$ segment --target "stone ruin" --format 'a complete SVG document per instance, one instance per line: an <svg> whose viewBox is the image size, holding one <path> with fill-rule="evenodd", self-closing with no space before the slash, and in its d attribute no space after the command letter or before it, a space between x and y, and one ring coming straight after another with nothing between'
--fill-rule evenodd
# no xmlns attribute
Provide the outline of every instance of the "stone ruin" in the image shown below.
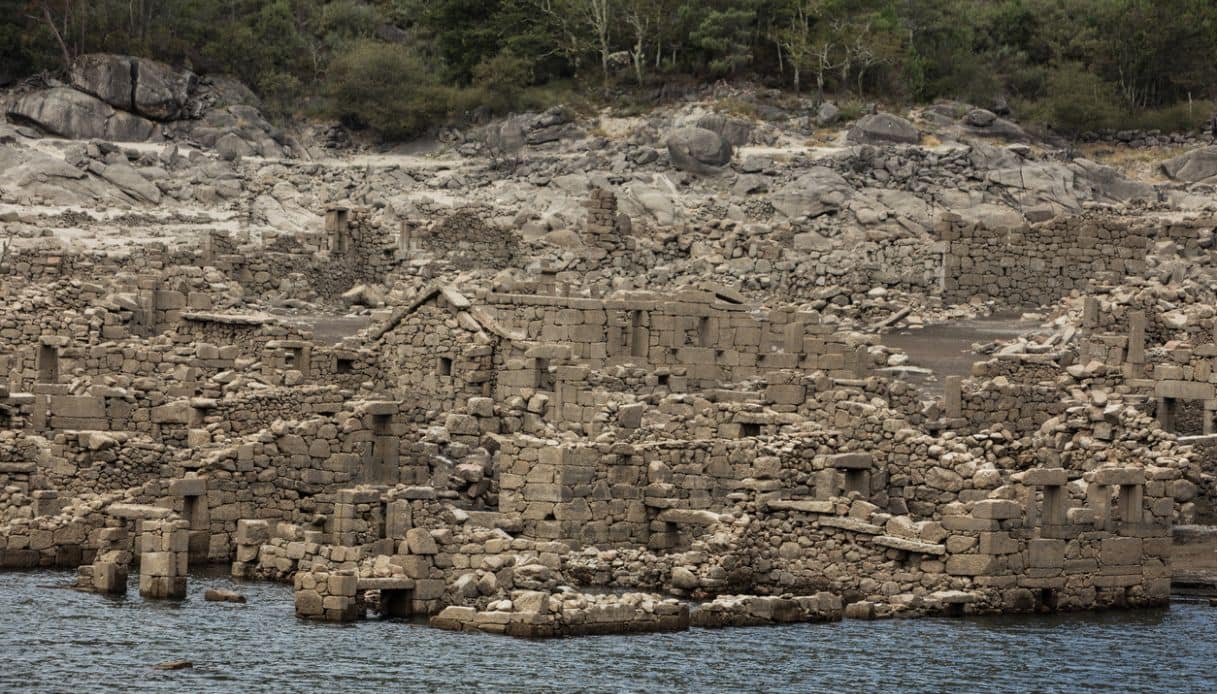
<svg viewBox="0 0 1217 694"><path fill-rule="evenodd" d="M182 598L192 565L226 562L235 576L290 582L300 618L350 622L370 614L429 617L434 627L536 637L901 616L1079 610L1165 605L1182 556L1191 571L1208 565L1213 522L1217 353L1211 321L1196 334L1147 305L1118 304L1102 292L1143 270L1144 249L1164 230L1095 214L996 231L945 216L933 244L916 255L939 301L964 302L978 295L1064 307L1061 331L1033 349L1001 351L929 393L891 369L877 330L804 304L762 302L709 278L659 291L636 290L620 279L641 265L667 263L664 246L643 249L612 191L593 192L579 252L531 266L539 275L526 280L475 274L455 283L467 269L516 267L523 254L510 231L473 239L456 227L491 228L470 211L429 228L381 228L355 207L331 205L316 236L264 239L261 247L212 231L192 254L148 245L124 257L36 244L4 258L0 327L0 568L77 568L80 590L125 593L130 571L147 598ZM370 326L335 342L286 317L240 309L240 295L332 300L358 284L407 282L415 289L372 310ZM908 285L907 256L871 256L846 267L845 283ZM805 263L827 262L811 247L775 271L776 286L789 286Z"/></svg>

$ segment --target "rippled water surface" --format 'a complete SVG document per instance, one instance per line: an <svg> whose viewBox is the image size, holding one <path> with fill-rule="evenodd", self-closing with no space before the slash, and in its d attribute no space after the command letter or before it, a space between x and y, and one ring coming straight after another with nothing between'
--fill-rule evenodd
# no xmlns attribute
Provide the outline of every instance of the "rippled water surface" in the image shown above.
<svg viewBox="0 0 1217 694"><path fill-rule="evenodd" d="M201 598L206 587L233 587L223 576L192 576L189 599L179 603L142 601L133 582L128 598L110 598L54 588L71 582L69 572L0 573L0 690L7 691L329 691L585 691L1002 692L1107 690L1116 692L1217 691L1217 608L1177 602L1170 610L1130 611L1083 615L864 622L720 630L694 630L677 634L591 637L548 641L527 641L487 635L450 633L411 623L371 621L346 626L300 622L293 616L289 586L252 582L237 587L250 601L245 605L206 603ZM181 659L193 661L195 669L169 672L152 669L157 663Z"/></svg>

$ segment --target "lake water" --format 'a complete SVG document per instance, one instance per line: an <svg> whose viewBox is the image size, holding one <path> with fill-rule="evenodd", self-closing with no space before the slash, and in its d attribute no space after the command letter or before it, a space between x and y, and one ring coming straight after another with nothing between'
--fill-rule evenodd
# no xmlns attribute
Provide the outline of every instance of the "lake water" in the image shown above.
<svg viewBox="0 0 1217 694"><path fill-rule="evenodd" d="M762 691L803 692L1053 692L1102 690L1124 692L1217 691L1217 609L1201 603L1176 603L1169 609L1064 615L835 623L531 641L481 634L451 633L408 622L372 621L341 626L303 622L293 617L291 588L281 584L245 583L235 587L250 600L246 605L207 603L201 597L207 587L234 587L231 579L217 574L191 576L189 599L181 602L143 601L133 580L128 598L114 598L54 588L71 584L72 572L0 573L0 691L226 691L323 692L329 691L660 692ZM159 671L154 665L179 658L194 662L193 670Z"/></svg>
<svg viewBox="0 0 1217 694"><path fill-rule="evenodd" d="M939 382L948 375L971 376L971 363L989 358L973 351L972 344L984 344L999 340L1008 340L1039 326L1038 322L1020 320L1017 316L1000 315L973 319L965 319L930 325L917 329L903 328L883 333L880 337L880 343L903 351L909 355L909 365L933 370ZM911 377L905 379L915 382L926 382L924 378Z"/></svg>

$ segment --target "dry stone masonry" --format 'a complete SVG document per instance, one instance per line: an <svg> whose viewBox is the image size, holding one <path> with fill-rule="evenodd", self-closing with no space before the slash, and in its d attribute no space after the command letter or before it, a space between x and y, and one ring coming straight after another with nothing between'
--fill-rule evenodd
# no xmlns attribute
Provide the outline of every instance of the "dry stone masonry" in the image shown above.
<svg viewBox="0 0 1217 694"><path fill-rule="evenodd" d="M71 209L8 221L0 268L0 569L74 568L78 590L175 600L191 595L190 570L222 563L238 578L289 583L300 619L347 623L375 615L425 619L435 628L537 638L898 617L1089 610L1168 605L1173 585L1210 582L1217 514L1217 273L1212 272L1215 222L1188 190L1157 191L1088 160L1046 161L1023 144L919 146L937 119L867 115L835 155L757 155L750 145L781 140L775 126L697 113L660 148L642 124L628 145L605 142L604 171L578 176L562 156L523 162L517 175L438 165L436 177L402 166L355 169L293 159L241 160L273 146L237 139L228 158L176 150L147 154L96 141L71 149L55 175L104 199L99 176L157 168L155 179L128 180L123 204L163 196L225 214L155 218L153 206L118 217L133 242L78 237L100 220ZM893 331L981 318L987 311L1022 311L1022 335L983 336L965 362L930 371L887 341ZM60 97L102 104L161 131L192 106L197 83L119 61L131 89ZM527 131L523 147L546 153L582 132L559 121ZM1018 127L966 110L961 132L989 137ZM73 81L95 84L117 64L100 58L78 64ZM57 196L45 174L28 178L24 200L40 206ZM997 202L1027 195L1016 216ZM1186 200L1187 214L1154 205ZM38 102L14 106L37 121ZM460 191L493 189L471 203Z"/></svg>

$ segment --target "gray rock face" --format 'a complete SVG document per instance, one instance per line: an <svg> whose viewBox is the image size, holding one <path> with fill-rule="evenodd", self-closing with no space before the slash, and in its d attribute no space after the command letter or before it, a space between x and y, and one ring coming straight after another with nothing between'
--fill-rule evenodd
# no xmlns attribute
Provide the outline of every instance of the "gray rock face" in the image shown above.
<svg viewBox="0 0 1217 694"><path fill-rule="evenodd" d="M963 131L969 134L1013 141L1025 141L1029 138L1020 126L1013 122L999 117L991 111L977 108L969 111L962 119Z"/></svg>
<svg viewBox="0 0 1217 694"><path fill-rule="evenodd" d="M853 195L853 189L845 179L834 171L825 167L813 167L808 172L784 187L771 196L771 202L777 210L788 218L813 217L837 210Z"/></svg>
<svg viewBox="0 0 1217 694"><path fill-rule="evenodd" d="M992 137L1012 141L1023 142L1029 140L1024 130L1014 122L1001 118L997 118L990 125L981 129L977 129L970 131Z"/></svg>
<svg viewBox="0 0 1217 694"><path fill-rule="evenodd" d="M214 147L221 158L227 161L234 161L242 157L249 156L255 154L254 149L244 140L234 133L229 132L219 137L215 142Z"/></svg>
<svg viewBox="0 0 1217 694"><path fill-rule="evenodd" d="M749 142L753 129L753 125L745 121L724 116L720 114L709 114L698 119L696 126L717 133L735 147L745 145Z"/></svg>
<svg viewBox="0 0 1217 694"><path fill-rule="evenodd" d="M679 169L693 173L708 175L719 174L730 161L733 153L733 148L730 142L714 131L696 127L686 127L675 130L667 140L668 151L673 164Z"/></svg>
<svg viewBox="0 0 1217 694"><path fill-rule="evenodd" d="M189 71L178 71L160 62L127 56L108 54L87 54L76 59L71 70L71 84L80 90L93 95L115 108L157 120L171 120L182 116L190 95L197 83L197 77Z"/></svg>
<svg viewBox="0 0 1217 694"><path fill-rule="evenodd" d="M976 108L971 110L964 116L963 120L965 124L976 127L986 127L990 125L996 120L997 116L993 112L983 109Z"/></svg>
<svg viewBox="0 0 1217 694"><path fill-rule="evenodd" d="M824 102L818 107L815 119L816 124L822 126L828 125L835 122L840 117L840 110L836 105L831 102Z"/></svg>
<svg viewBox="0 0 1217 694"><path fill-rule="evenodd" d="M114 107L129 111L133 110L134 86L133 74L134 70L132 57L107 54L87 54L79 56L73 63L70 72L70 79L72 86L101 100Z"/></svg>
<svg viewBox="0 0 1217 694"><path fill-rule="evenodd" d="M134 98L134 111L147 117L158 120L170 120L178 118L183 115L191 93L197 83L197 77L190 71L178 71L165 64L145 59L136 59L136 80Z"/></svg>
<svg viewBox="0 0 1217 694"><path fill-rule="evenodd" d="M732 189L733 194L741 197L756 193L768 192L768 179L762 175L752 174L744 174L738 178Z"/></svg>
<svg viewBox="0 0 1217 694"><path fill-rule="evenodd" d="M1119 201L1141 200L1148 201L1157 201L1157 193L1152 185L1123 177L1114 167L1105 166L1084 158L1077 158L1069 165L1080 179L1090 184L1094 197Z"/></svg>
<svg viewBox="0 0 1217 694"><path fill-rule="evenodd" d="M511 118L496 126L492 125L486 132L486 143L492 151L500 155L513 155L524 147L527 140L527 133L523 123L518 118Z"/></svg>
<svg viewBox="0 0 1217 694"><path fill-rule="evenodd" d="M157 124L141 117L116 110L111 106L98 98L71 88L58 87L24 96L9 108L8 115L32 122L50 133L71 139L103 139L128 142L145 141L159 138L160 130Z"/></svg>
<svg viewBox="0 0 1217 694"><path fill-rule="evenodd" d="M1196 182L1209 179L1217 175L1217 146L1210 146L1192 150L1174 158L1161 162L1160 166L1163 173L1172 180L1187 182Z"/></svg>
<svg viewBox="0 0 1217 694"><path fill-rule="evenodd" d="M177 126L179 134L194 140L207 147L217 148L224 157L255 155L278 156L283 150L273 137L273 128L255 107L247 105L233 105L210 110L199 120L178 122Z"/></svg>
<svg viewBox="0 0 1217 694"><path fill-rule="evenodd" d="M161 193L157 186L143 177L132 167L124 163L107 164L100 172L100 176L134 198L156 204L161 201Z"/></svg>
<svg viewBox="0 0 1217 694"><path fill-rule="evenodd" d="M891 114L881 113L863 117L850 129L847 138L850 142L865 144L876 144L897 143L914 144L920 141L920 133L908 120Z"/></svg>

